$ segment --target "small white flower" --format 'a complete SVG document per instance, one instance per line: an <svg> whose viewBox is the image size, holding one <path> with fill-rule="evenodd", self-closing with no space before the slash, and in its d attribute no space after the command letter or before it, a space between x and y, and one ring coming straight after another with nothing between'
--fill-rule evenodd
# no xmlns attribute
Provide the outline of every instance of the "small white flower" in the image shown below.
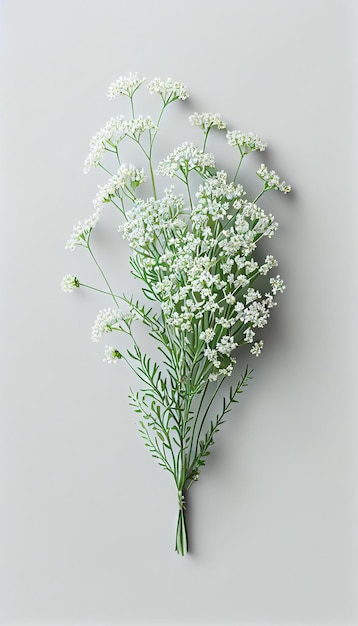
<svg viewBox="0 0 358 626"><path fill-rule="evenodd" d="M259 269L260 274L265 275L274 267L278 265L277 261L276 261L272 255L267 255L264 263Z"/></svg>
<svg viewBox="0 0 358 626"><path fill-rule="evenodd" d="M224 317L220 317L222 318L217 317L215 320L216 323L224 328L228 329L232 327L236 322L236 318L234 317L230 318Z"/></svg>
<svg viewBox="0 0 358 626"><path fill-rule="evenodd" d="M181 223L178 219L184 208L184 203L183 196L176 196L173 192L171 188L165 190L165 194L163 200L154 200L154 198L149 198L145 201L139 198L135 202L134 206L126 213L126 222L118 227L119 232L123 232L123 238L128 240L130 246L136 249L141 248L147 248L156 238L161 233L166 232L171 234L173 230L179 233L187 228L185 222Z"/></svg>
<svg viewBox="0 0 358 626"><path fill-rule="evenodd" d="M93 136L90 142L90 151L88 156L86 159L84 167L84 173L88 173L92 166L98 166L107 148L106 144L110 141L117 144L126 134L126 123L123 115L116 117L112 117L106 124L104 128L100 130L97 134Z"/></svg>
<svg viewBox="0 0 358 626"><path fill-rule="evenodd" d="M87 245L88 240L88 236L97 223L99 219L101 212L101 207L98 205L95 212L90 216L86 218L84 222L79 221L77 225L74 226L72 234L68 240L65 247L70 250L73 251L77 245Z"/></svg>
<svg viewBox="0 0 358 626"><path fill-rule="evenodd" d="M217 351L208 347L204 350L204 356L211 362L217 362L218 356Z"/></svg>
<svg viewBox="0 0 358 626"><path fill-rule="evenodd" d="M216 350L221 354L229 356L231 353L238 345L234 340L235 339L231 336L227 335L220 340L216 346Z"/></svg>
<svg viewBox="0 0 358 626"><path fill-rule="evenodd" d="M117 193L120 190L130 186L135 188L146 180L146 176L143 169L136 169L132 164L122 164L115 175L110 178L104 186L98 186L99 190L96 197L93 201L95 208L100 209L103 203L110 201Z"/></svg>
<svg viewBox="0 0 358 626"><path fill-rule="evenodd" d="M244 296L245 299L247 304L253 302L258 299L261 299L262 296L260 292L259 291L255 291L253 288L249 288Z"/></svg>
<svg viewBox="0 0 358 626"><path fill-rule="evenodd" d="M147 86L149 93L153 94L156 93L160 94L163 100L163 102L167 104L177 99L185 100L189 97L186 86L183 84L178 82L174 82L169 78L165 81L159 78L155 78L155 79L149 82Z"/></svg>
<svg viewBox="0 0 358 626"><path fill-rule="evenodd" d="M254 331L250 328L249 328L245 330L244 335L244 339L246 343L252 343L255 334Z"/></svg>
<svg viewBox="0 0 358 626"><path fill-rule="evenodd" d="M245 270L247 275L252 273L256 271L256 270L259 266L257 262L252 259L251 260L246 262L245 264L246 268Z"/></svg>
<svg viewBox="0 0 358 626"><path fill-rule="evenodd" d="M259 177L265 182L265 187L268 189L273 189L281 191L285 194L291 192L291 186L284 181L280 181L279 177L274 170L268 171L267 167L262 163L260 167L256 172Z"/></svg>
<svg viewBox="0 0 358 626"><path fill-rule="evenodd" d="M254 134L250 132L246 134L238 130L234 130L232 131L228 131L226 136L228 141L228 144L232 146L236 146L245 150L252 151L258 150L263 151L267 148L267 143L263 143L259 136Z"/></svg>
<svg viewBox="0 0 358 626"><path fill-rule="evenodd" d="M160 162L157 169L157 173L172 177L173 177L178 170L180 170L186 175L190 171L194 169L201 171L204 171L206 167L215 167L215 163L214 156L210 153L205 153L196 147L191 143L186 142L175 149L170 155Z"/></svg>
<svg viewBox="0 0 358 626"><path fill-rule="evenodd" d="M202 113L200 114L196 112L190 116L189 115L189 120L191 124L195 126L199 126L206 134L211 127L215 126L219 129L226 129L226 123L221 120L221 115L218 113L212 114L214 113Z"/></svg>
<svg viewBox="0 0 358 626"><path fill-rule="evenodd" d="M199 336L200 340L204 340L207 344L208 343L214 338L215 334L215 333L214 329L210 328L208 328L204 330L206 331L202 331Z"/></svg>
<svg viewBox="0 0 358 626"><path fill-rule="evenodd" d="M232 293L228 293L224 298L227 304L232 305L236 303L236 299L234 295Z"/></svg>
<svg viewBox="0 0 358 626"><path fill-rule="evenodd" d="M116 349L111 346L106 346L105 348L103 362L105 362L109 364L116 364L122 357L122 356L117 349Z"/></svg>
<svg viewBox="0 0 358 626"><path fill-rule="evenodd" d="M277 277L271 278L270 277L270 282L272 294L275 295L279 292L283 293L284 289L285 291L285 286L283 281L280 277L280 275L275 276Z"/></svg>
<svg viewBox="0 0 358 626"><path fill-rule="evenodd" d="M234 263L234 260L230 258L229 258L225 260L226 261L219 266L224 274L229 274L231 271L232 267Z"/></svg>
<svg viewBox="0 0 358 626"><path fill-rule="evenodd" d="M123 318L123 314L117 309L112 309L108 308L100 311L98 315L92 328L92 333L91 338L93 342L97 342L100 340L104 333L111 332L114 325Z"/></svg>
<svg viewBox="0 0 358 626"><path fill-rule="evenodd" d="M80 287L80 285L79 281L75 276L68 274L62 278L61 287L64 292L70 293L74 291L75 289Z"/></svg>
<svg viewBox="0 0 358 626"><path fill-rule="evenodd" d="M233 371L233 367L236 361L235 359L232 359L232 362L225 368L221 368L219 371L219 375L225 376L226 377L230 377Z"/></svg>
<svg viewBox="0 0 358 626"><path fill-rule="evenodd" d="M261 354L263 347L263 342L262 340L258 342L255 342L253 346L250 351L253 355L257 357Z"/></svg>
<svg viewBox="0 0 358 626"><path fill-rule="evenodd" d="M126 134L133 136L138 140L139 136L147 130L157 130L158 128L154 123L150 116L143 118L142 116L138 116L138 117L128 121L126 124Z"/></svg>
<svg viewBox="0 0 358 626"><path fill-rule="evenodd" d="M246 278L243 274L239 274L235 280L234 282L234 286L236 289L239 288L247 286L249 283L250 282L248 278Z"/></svg>
<svg viewBox="0 0 358 626"><path fill-rule="evenodd" d="M120 77L114 82L111 83L108 90L108 98L113 99L120 95L124 95L130 97L132 97L135 92L145 80L145 78L138 78L138 73L130 73L128 76Z"/></svg>

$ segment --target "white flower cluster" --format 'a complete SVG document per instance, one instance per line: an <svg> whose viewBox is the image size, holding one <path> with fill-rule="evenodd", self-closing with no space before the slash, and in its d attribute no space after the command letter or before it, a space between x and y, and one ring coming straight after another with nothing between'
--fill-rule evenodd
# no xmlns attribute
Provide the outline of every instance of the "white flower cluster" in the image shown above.
<svg viewBox="0 0 358 626"><path fill-rule="evenodd" d="M203 254L201 242L189 232L179 241L172 242L175 253L160 259L162 277L157 284L155 289L168 325L181 332L191 333L197 325L202 327L199 337L206 345L204 356L213 368L210 374L210 380L216 380L220 375L230 376L235 360L231 353L240 345L253 342L256 330L265 326L270 316L270 311L275 304L272 294L268 293L264 295L248 286L259 272L257 263L239 256L220 265L215 257ZM264 343L260 342L252 347L252 353L258 356ZM251 271L253 265L257 269L249 279L245 271L248 267ZM238 273L238 266L244 273ZM163 267L165 260L168 265Z"/></svg>
<svg viewBox="0 0 358 626"><path fill-rule="evenodd" d="M103 362L105 362L109 364L116 364L122 357L122 356L117 349L112 346L106 346L105 348Z"/></svg>
<svg viewBox="0 0 358 626"><path fill-rule="evenodd" d="M114 99L119 95L123 95L127 96L131 98L135 92L145 80L145 78L138 78L138 73L130 73L128 76L120 77L114 82L111 83L108 90L108 99Z"/></svg>
<svg viewBox="0 0 358 626"><path fill-rule="evenodd" d="M116 195L118 190L130 187L136 187L141 184L147 179L143 168L139 169L135 168L132 164L122 164L119 168L116 175L111 177L104 186L99 186L99 191L93 203L96 208L100 207L105 202L107 202Z"/></svg>
<svg viewBox="0 0 358 626"><path fill-rule="evenodd" d="M117 195L119 190L130 186L135 188L146 180L146 176L143 169L138 169L130 164L122 164L118 170L117 174L110 178L104 186L99 186L99 190L96 197L93 201L95 211L92 215L85 219L84 222L79 221L74 227L71 235L66 244L66 248L73 251L77 245L86 245L88 241L88 236L99 220L102 210L103 203L107 202Z"/></svg>
<svg viewBox="0 0 358 626"><path fill-rule="evenodd" d="M259 270L260 274L265 275L274 267L278 265L277 261L276 261L272 255L267 255L265 259L265 262L260 266Z"/></svg>
<svg viewBox="0 0 358 626"><path fill-rule="evenodd" d="M171 177L174 177L177 171L179 170L187 177L188 172L195 169L200 172L204 172L206 167L215 167L215 163L214 156L210 153L206 153L199 149L192 143L185 142L174 150L170 155L160 162L157 169L157 173Z"/></svg>
<svg viewBox="0 0 358 626"><path fill-rule="evenodd" d="M159 78L155 78L147 84L148 91L152 94L156 93L160 94L162 98L164 103L168 103L174 100L179 99L184 100L189 97L186 86L179 82L173 82L169 77L166 81Z"/></svg>
<svg viewBox="0 0 358 626"><path fill-rule="evenodd" d="M126 127L124 117L123 115L117 117L112 117L100 131L93 136L90 142L90 151L85 161L84 169L84 173L88 173L92 166L96 166L99 164L106 150L106 142L113 141L117 143L126 135Z"/></svg>
<svg viewBox="0 0 358 626"><path fill-rule="evenodd" d="M97 206L96 210L90 217L86 218L84 222L79 221L77 225L74 226L72 234L68 240L66 244L66 249L73 251L77 245L86 245L88 241L88 236L97 223L99 219L101 212L101 207Z"/></svg>
<svg viewBox="0 0 358 626"><path fill-rule="evenodd" d="M279 292L283 293L285 286L282 279L281 280L280 275L275 276L277 277L270 278L270 282L272 293L275 295Z"/></svg>
<svg viewBox="0 0 358 626"><path fill-rule="evenodd" d="M261 353L264 345L262 340L258 342L255 342L253 346L250 351L254 356L258 357Z"/></svg>
<svg viewBox="0 0 358 626"><path fill-rule="evenodd" d="M150 116L144 118L141 116L137 116L139 117L133 119L126 122L126 134L134 137L138 140L141 134L148 130L157 130L158 128L154 123Z"/></svg>
<svg viewBox="0 0 358 626"><path fill-rule="evenodd" d="M285 288L279 276L270 280L271 293L263 293L251 286L258 276L265 276L278 262L269 254L261 265L252 256L259 239L264 236L272 236L278 226L272 215L267 215L256 205L245 200L242 186L227 182L227 174L222 170L203 182L196 195L198 201L191 211L185 208L183 197L174 195L173 188L167 189L163 200L138 200L135 205L126 215L127 222L119 228L136 254L136 262L156 273L157 279L153 281L153 289L161 305L162 312L166 322L175 332L193 333L197 327L210 379L215 380L220 376L230 376L235 362L233 352L242 344L252 344L251 352L258 357L263 347L263 341L253 343L257 329L264 328L269 318L271 309L275 306L274 296Z"/></svg>
<svg viewBox="0 0 358 626"><path fill-rule="evenodd" d="M204 112L200 114L196 112L190 116L189 115L189 120L192 125L200 127L206 134L210 129L211 127L215 126L219 129L226 129L226 123L221 120L221 116L218 112L214 114L209 112Z"/></svg>
<svg viewBox="0 0 358 626"><path fill-rule="evenodd" d="M268 189L273 189L281 191L285 194L291 192L291 186L284 181L280 181L279 177L274 170L268 171L268 168L262 163L260 167L256 173L265 183L265 187Z"/></svg>
<svg viewBox="0 0 358 626"><path fill-rule="evenodd" d="M108 146L112 147L116 145L126 136L134 137L137 141L141 134L148 130L158 129L149 115L145 119L141 116L130 120L125 120L123 115L117 117L113 117L106 123L105 127L92 137L90 144L90 151L85 161L84 169L84 173L88 173L91 167L98 165L103 157Z"/></svg>
<svg viewBox="0 0 358 626"><path fill-rule="evenodd" d="M227 218L225 228L221 228L217 236L217 243L221 251L220 256L224 254L234 256L240 252L247 254L252 253L256 246L256 242L263 236L272 237L278 226L272 214L266 215L264 211L255 204L244 200L245 193L242 186L227 182L227 175L224 171L220 171L214 176L206 180L200 187L196 195L198 202L192 211L191 218L194 232L205 240L213 234L209 223ZM271 268L267 261L262 270L263 274L267 273Z"/></svg>
<svg viewBox="0 0 358 626"><path fill-rule="evenodd" d="M130 247L137 249L142 248L146 248L157 239L159 235L166 233L167 237L172 231L172 234L186 228L186 224L180 216L184 210L184 201L182 195L176 196L173 192L172 187L165 190L164 196L162 200L155 200L151 198L144 200L138 198L133 207L126 213L126 222L119 226L119 232L122 232L124 239L128 240Z"/></svg>
<svg viewBox="0 0 358 626"><path fill-rule="evenodd" d="M274 217L271 213L267 214L259 207L255 203L243 201L241 204L242 215L250 220L254 221L254 228L257 234L261 233L261 236L266 236L270 239L274 234L278 227L278 223L274 221ZM237 202L236 204L236 208L240 208Z"/></svg>
<svg viewBox="0 0 358 626"><path fill-rule="evenodd" d="M251 253L256 249L258 240L264 236L271 237L277 229L278 225L271 214L266 215L262 209L254 204L250 203L243 199L233 201L232 206L237 214L235 218L231 218L230 222L231 226L226 226L221 232L218 238L218 245L221 251L219 255L234 256L238 254L243 254L247 255ZM267 267L267 263L262 272L264 274ZM252 215L255 216L252 223Z"/></svg>
<svg viewBox="0 0 358 626"><path fill-rule="evenodd" d="M205 237L211 235L211 229L207 227L210 220L214 221L225 218L231 206L231 201L242 197L244 193L242 185L236 185L232 182L228 183L226 171L217 171L215 175L211 178L206 179L204 183L199 186L199 190L196 194L198 201L197 205L193 208L191 216L194 232Z"/></svg>
<svg viewBox="0 0 358 626"><path fill-rule="evenodd" d="M228 131L226 135L229 145L241 148L245 150L252 151L258 150L263 151L267 148L267 143L263 143L259 136L250 132L246 134L238 130L234 130L232 131Z"/></svg>
<svg viewBox="0 0 358 626"><path fill-rule="evenodd" d="M72 293L75 289L80 287L80 285L79 281L75 276L68 274L62 278L61 287L64 292Z"/></svg>
<svg viewBox="0 0 358 626"><path fill-rule="evenodd" d="M219 272L215 273L216 259L202 252L201 239L186 231L180 238L176 237L172 243L172 254L170 259L166 257L159 259L162 275L155 288L158 295L158 299L162 301L162 309L166 317L168 324L180 330L191 331L194 321L202 319L205 313L221 313L224 307L219 305L217 301L220 291L224 286Z"/></svg>
<svg viewBox="0 0 358 626"><path fill-rule="evenodd" d="M272 294L268 293L265 294L265 298L262 299L262 294L259 292L255 292L258 293L255 300L249 300L248 304L239 313L239 319L245 324L249 324L251 328L263 328L267 323L269 316L269 312L276 304L273 299Z"/></svg>
<svg viewBox="0 0 358 626"><path fill-rule="evenodd" d="M91 338L93 342L97 342L102 338L103 334L116 330L123 330L120 323L123 322L128 326L135 320L140 318L133 310L128 313L124 313L118 309L107 308L100 311L99 312L92 328Z"/></svg>
<svg viewBox="0 0 358 626"><path fill-rule="evenodd" d="M109 309L104 309L99 312L92 328L91 338L93 342L98 342L104 334L112 331L114 326L122 319L123 314L120 310L108 308Z"/></svg>
<svg viewBox="0 0 358 626"><path fill-rule="evenodd" d="M243 255L228 259L224 263L220 263L220 259L203 253L203 244L188 231L183 237L174 241L172 254L159 259L160 268L162 275L155 288L162 303L162 308L169 324L181 330L191 331L195 323L209 313L213 316L209 327L217 334L216 327L223 329L233 327L239 321L254 328L261 328L267 323L268 311L274 306L272 294L266 294L264 299L261 293L249 286L259 273L259 264ZM272 292L277 294L276 283L272 283ZM211 333L205 335L205 341L210 340ZM208 247L213 247L210 243Z"/></svg>
<svg viewBox="0 0 358 626"><path fill-rule="evenodd" d="M156 272L157 278L153 286L168 325L178 332L192 333L195 326L201 327L199 338L205 344L204 355L211 367L210 380L216 380L219 375L230 376L235 360L232 353L240 345L253 343L256 330L262 328L267 322L274 303L273 296L285 288L279 276L270 281L272 293L263 293L250 287L258 275L266 275L277 263L271 255L267 255L262 266L251 256L261 236L271 236L277 226L272 215L266 215L262 209L245 200L242 186L227 182L227 173L220 171L214 176L205 180L197 192L197 202L190 214L185 207L183 197L174 195L172 188L166 190L163 200L138 200L135 205L126 215L127 220L119 229L139 255L136 260ZM256 342L250 351L257 356L261 351L263 342ZM138 250L144 248L146 252L143 256Z"/></svg>

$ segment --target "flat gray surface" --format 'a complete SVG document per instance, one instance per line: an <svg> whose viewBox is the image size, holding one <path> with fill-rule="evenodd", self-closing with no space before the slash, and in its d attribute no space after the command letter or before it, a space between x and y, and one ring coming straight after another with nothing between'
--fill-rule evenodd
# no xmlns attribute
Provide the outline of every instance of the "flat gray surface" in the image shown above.
<svg viewBox="0 0 358 626"><path fill-rule="evenodd" d="M356 110L353 3L345 0L241 0L161 2L105 0L14 0L1 3L2 110L1 357L0 490L0 624L226 625L340 625L358 623L355 536L357 521L356 428L354 424L356 315L355 311L356 186L355 139L352 131ZM110 305L88 292L66 296L58 286L67 271L98 281L84 253L63 250L74 223L87 216L101 179L95 171L83 177L82 169L90 138L122 105L105 98L109 82L130 71L182 80L193 96L187 110L219 110L231 126L258 132L270 143L269 162L295 189L290 198L273 196L270 207L282 226L272 242L287 288L266 335L266 347L244 399L217 439L216 450L191 495L190 529L193 552L183 560L173 553L177 498L169 478L146 453L127 403L127 390L133 379L122 365L111 368L102 363L102 347L90 343L90 328L99 308ZM121 286L131 289L124 269Z"/></svg>

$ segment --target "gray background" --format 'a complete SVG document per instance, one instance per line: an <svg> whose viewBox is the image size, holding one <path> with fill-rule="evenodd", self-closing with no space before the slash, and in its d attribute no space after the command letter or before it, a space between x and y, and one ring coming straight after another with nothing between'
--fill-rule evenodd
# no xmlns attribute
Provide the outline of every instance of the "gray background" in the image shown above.
<svg viewBox="0 0 358 626"><path fill-rule="evenodd" d="M2 624L218 624L293 625L358 623L356 598L357 442L354 421L354 345L356 341L353 287L357 167L353 123L356 112L354 30L354 3L343 0L241 0L161 2L106 0L14 0L1 3L2 114L1 355L0 502L0 620ZM71 272L99 283L84 252L63 250L73 224L91 212L91 202L102 179L96 170L83 177L82 169L90 138L123 104L106 100L108 83L130 70L184 81L193 97L186 110L219 110L231 126L260 133L271 145L266 159L295 189L290 197L272 196L264 205L275 213L281 228L271 244L288 288L265 335L266 349L255 363L255 377L238 407L217 438L216 449L191 495L190 535L194 551L184 559L173 553L177 498L169 478L146 453L127 403L128 386L135 381L121 364L112 368L102 363L102 349L88 340L97 310L110 303L88 292L64 295L58 287L64 273ZM115 233L107 245L124 263ZM167 129L168 148L175 146L170 124ZM126 271L120 270L121 286L130 285Z"/></svg>

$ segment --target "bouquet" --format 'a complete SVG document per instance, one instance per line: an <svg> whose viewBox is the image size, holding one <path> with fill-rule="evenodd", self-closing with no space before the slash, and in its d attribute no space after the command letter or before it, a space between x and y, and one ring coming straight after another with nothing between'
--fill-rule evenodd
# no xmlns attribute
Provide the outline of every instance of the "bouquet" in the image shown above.
<svg viewBox="0 0 358 626"><path fill-rule="evenodd" d="M120 96L127 99L129 115L114 117L92 138L84 172L98 166L110 176L107 182L99 187L92 215L75 226L66 246L71 250L80 247L86 249L98 268L103 287L96 287L82 283L78 277L68 274L63 278L62 287L67 293L86 286L111 298L111 306L99 311L92 330L92 341L97 342L110 333L113 339L105 348L104 360L111 364L125 361L138 377L139 389L130 392L129 403L140 416L140 433L151 454L173 479L178 499L178 515L175 550L185 556L188 546L185 518L186 493L197 480L210 452L216 434L252 376L248 366L235 373L248 350L257 357L264 347L260 332L267 323L277 294L285 289L280 275L269 276L278 263L271 254L259 256L257 244L263 237L272 238L278 226L272 214L259 207L258 199L271 189L289 193L291 187L263 164L256 172L261 184L255 198L249 199L239 178L243 159L253 151L265 151L266 145L256 134L229 129L219 114L207 112L190 114L189 123L197 128L198 144L184 142L161 160L155 160L154 146L158 136L163 114L173 102L188 99L187 88L182 83L157 78L147 83L148 92L156 97L159 104L156 117L136 115L136 104L145 79L131 73L110 85L108 95L111 100ZM113 292L110 280L99 263L92 247L92 235L104 209L110 205L120 217L118 230L129 245L129 261L133 277L141 286L141 297ZM213 154L207 150L211 134L222 132L231 150L234 176L218 168ZM136 146L146 166L140 168L122 159L130 142ZM158 359L147 353L142 343L140 325L144 326L158 350ZM237 379L229 389L223 383L231 375ZM170 184L160 193L160 184L168 178Z"/></svg>

